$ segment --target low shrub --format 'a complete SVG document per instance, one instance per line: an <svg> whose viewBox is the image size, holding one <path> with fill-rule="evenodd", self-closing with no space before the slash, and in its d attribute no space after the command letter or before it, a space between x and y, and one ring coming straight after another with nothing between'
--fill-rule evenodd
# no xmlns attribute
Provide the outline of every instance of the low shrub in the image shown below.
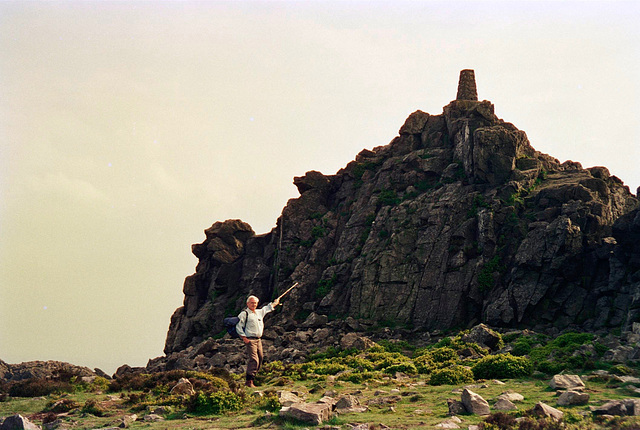
<svg viewBox="0 0 640 430"><path fill-rule="evenodd" d="M364 381L371 379L376 378L380 376L380 372L349 372L351 373L346 373L339 376L338 380L351 382L354 383L361 383Z"/></svg>
<svg viewBox="0 0 640 430"><path fill-rule="evenodd" d="M104 416L105 412L104 410L95 399L90 399L85 402L85 403L81 410L82 413L86 413L94 415L99 417Z"/></svg>
<svg viewBox="0 0 640 430"><path fill-rule="evenodd" d="M264 364L261 369L262 374L263 373L276 373L281 372L284 370L284 366L282 362L275 360L277 361L272 361Z"/></svg>
<svg viewBox="0 0 640 430"><path fill-rule="evenodd" d="M52 394L72 393L74 389L73 385L70 382L57 380L53 380L41 378L32 378L11 384L9 390L9 395L13 397L37 397L46 396Z"/></svg>
<svg viewBox="0 0 640 430"><path fill-rule="evenodd" d="M589 369L594 367L594 363L601 355L601 350L593 341L594 334L588 333L580 333L570 332L559 336L544 345L532 347L528 355L533 363L535 369L548 374L558 373L563 370L578 369Z"/></svg>
<svg viewBox="0 0 640 430"><path fill-rule="evenodd" d="M125 403L131 405L137 405L142 403L148 401L149 397L149 393L147 392L143 392L139 393L131 393L127 395L125 399Z"/></svg>
<svg viewBox="0 0 640 430"><path fill-rule="evenodd" d="M192 396L189 408L193 413L220 415L225 413L242 409L245 405L245 400L243 396L229 391L222 391L209 394L199 392Z"/></svg>
<svg viewBox="0 0 640 430"><path fill-rule="evenodd" d="M282 406L277 396L272 392L268 392L265 396L261 398L258 404L258 407L263 410L271 412L276 412L280 410Z"/></svg>
<svg viewBox="0 0 640 430"><path fill-rule="evenodd" d="M79 408L80 404L73 400L68 398L60 399L59 400L55 399L50 401L47 405L45 410L58 414L62 413L66 413Z"/></svg>
<svg viewBox="0 0 640 430"><path fill-rule="evenodd" d="M374 370L379 370L383 371L387 368L394 365L407 364L411 363L411 360L407 357L399 353L379 352L369 352L365 354L364 359L368 360L373 363Z"/></svg>
<svg viewBox="0 0 640 430"><path fill-rule="evenodd" d="M128 374L112 380L109 385L109 391L113 392L128 391L139 391L153 388L155 384L152 379L152 375L148 374Z"/></svg>
<svg viewBox="0 0 640 430"><path fill-rule="evenodd" d="M406 373L404 374L414 375L418 373L416 366L413 363L407 362L405 363L395 364L387 367L384 369L384 373L393 375L397 372Z"/></svg>
<svg viewBox="0 0 640 430"><path fill-rule="evenodd" d="M454 352L456 356L465 355L466 351L470 350L474 351L476 355L483 356L489 352L476 343L466 342L461 339L464 332L462 332L454 337L446 337L437 342L437 343L426 348L417 349L414 354L414 358L425 354L430 351L434 351L435 354L439 354L435 351L444 348L448 348L448 350L443 350L440 354L446 354L443 356L435 355L436 361L445 361L449 358L453 358L450 349Z"/></svg>
<svg viewBox="0 0 640 430"><path fill-rule="evenodd" d="M153 390L156 395L166 395L173 386L182 378L188 378L196 390L209 391L216 391L222 389L235 388L235 383L229 372L223 369L216 369L211 373L182 370L176 370L146 374L143 373L126 375L113 380L109 384L109 391L113 392L130 391L148 391Z"/></svg>
<svg viewBox="0 0 640 430"><path fill-rule="evenodd" d="M330 346L322 352L312 354L308 356L308 360L311 361L332 358L338 357L342 358L358 354L360 350L353 348L343 349ZM384 349L376 345L376 348L380 348L380 352L384 352Z"/></svg>
<svg viewBox="0 0 640 430"><path fill-rule="evenodd" d="M349 366L341 363L337 363L329 361L327 363L326 361L321 363L309 363L309 366L305 370L309 373L314 373L320 375L334 375L342 371L348 370Z"/></svg>
<svg viewBox="0 0 640 430"><path fill-rule="evenodd" d="M616 375L623 376L635 375L635 371L629 367L625 365L621 364L617 364L617 365L612 366L608 372L612 373Z"/></svg>
<svg viewBox="0 0 640 430"><path fill-rule="evenodd" d="M432 385L455 385L473 382L474 380L474 376L472 371L466 367L458 365L453 365L455 366L433 370L429 383Z"/></svg>
<svg viewBox="0 0 640 430"><path fill-rule="evenodd" d="M459 359L457 352L453 348L447 347L443 347L439 348L435 348L427 353L432 359L436 364L447 364L458 361Z"/></svg>
<svg viewBox="0 0 640 430"><path fill-rule="evenodd" d="M88 389L91 391L106 391L109 389L110 381L107 379L103 377L98 376L90 383Z"/></svg>
<svg viewBox="0 0 640 430"><path fill-rule="evenodd" d="M533 366L530 360L524 357L517 357L507 353L487 356L480 359L473 365L472 370L476 379L482 379L518 378L527 376L531 374L533 370Z"/></svg>
<svg viewBox="0 0 640 430"><path fill-rule="evenodd" d="M496 412L486 417L484 420L481 429L487 429L493 428L501 430L508 430L512 429L517 428L517 423L516 419L513 415L502 412Z"/></svg>
<svg viewBox="0 0 640 430"><path fill-rule="evenodd" d="M361 357L355 356L350 356L343 359L343 363L356 371L360 372L367 371L373 371L375 366L372 362Z"/></svg>
<svg viewBox="0 0 640 430"><path fill-rule="evenodd" d="M460 360L456 350L447 346L437 348L422 350L419 355L413 358L413 361L418 372L422 374L429 374L436 370L459 364Z"/></svg>
<svg viewBox="0 0 640 430"><path fill-rule="evenodd" d="M419 374L429 374L434 371L437 367L435 363L430 356L426 354L413 359L414 364Z"/></svg>
<svg viewBox="0 0 640 430"><path fill-rule="evenodd" d="M401 353L404 351L413 351L417 348L406 341L402 340L396 341L391 341L384 339L380 339L382 340L377 341L378 345L382 346L386 352L396 352Z"/></svg>

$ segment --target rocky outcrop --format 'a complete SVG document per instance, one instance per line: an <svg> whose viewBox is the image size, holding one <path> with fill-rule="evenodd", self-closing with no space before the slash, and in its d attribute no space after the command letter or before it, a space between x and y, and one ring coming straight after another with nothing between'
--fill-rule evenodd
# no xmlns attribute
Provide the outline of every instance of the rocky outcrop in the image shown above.
<svg viewBox="0 0 640 430"><path fill-rule="evenodd" d="M249 293L265 302L299 281L277 312L267 315L267 325L290 330L308 320L309 329L319 328L324 320L350 320L352 326L390 325L418 330L431 330L473 325L482 322L495 327L573 327L587 329L627 326L640 318L640 265L638 201L624 184L604 167L583 168L577 162L561 162L532 148L524 132L496 117L492 103L462 98L444 107L442 114L432 115L418 110L410 116L390 144L363 151L333 176L312 171L293 180L301 195L287 203L272 232L256 236L249 225L237 219L218 222L205 231L206 239L191 249L199 261L195 273L184 280L184 304L172 316L164 352L169 355L222 333L222 318L240 312Z"/></svg>
<svg viewBox="0 0 640 430"><path fill-rule="evenodd" d="M0 380L10 381L19 381L29 379L68 379L72 376L83 377L89 377L96 376L95 372L86 367L73 365L65 362L53 361L37 361L25 362L17 364L8 364L0 360Z"/></svg>

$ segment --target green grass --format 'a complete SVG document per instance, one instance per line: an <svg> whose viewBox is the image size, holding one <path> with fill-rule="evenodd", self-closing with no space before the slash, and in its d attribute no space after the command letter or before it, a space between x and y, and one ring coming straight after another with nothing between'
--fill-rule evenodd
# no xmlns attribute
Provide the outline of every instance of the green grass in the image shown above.
<svg viewBox="0 0 640 430"><path fill-rule="evenodd" d="M148 406L171 405L173 410L166 417L167 421L155 423L137 422L130 425L132 429L163 429L318 428L308 424L278 416L279 405L276 398L267 393L279 390L298 391L309 403L319 400L327 390L335 390L339 395L356 393L362 404L370 408L366 412L340 415L323 424L345 428L352 423L369 423L382 424L395 429L431 428L448 418L447 398L460 399L460 390L467 385L493 405L497 396L508 390L522 394L525 399L511 415L520 416L540 401L556 407L557 395L548 385L550 375L539 377L526 376L534 365L543 370L550 362L567 369L571 373L583 374L589 369L571 368L573 353L583 345L595 345L591 333L566 333L554 339L535 334L505 336L505 340L521 353L519 357L480 354L486 358L470 359L458 356L458 351L480 348L476 345L462 342L460 334L445 338L426 348L417 348L405 341L393 342L385 341L367 351L330 348L310 356L306 363L292 364L277 362L266 363L257 380L264 397L252 396L254 391L239 387L234 395L231 391L241 375L169 372L132 378L110 386L114 392L97 392L95 388L76 384L74 393L30 398L13 398L0 403L0 417L20 413L40 425L49 406L58 399L69 398L79 406L61 419L67 424L77 429L109 427L126 415L134 413L144 417ZM629 385L613 380L588 380L584 378L586 391L591 397L589 405L559 408L567 413L566 429L628 428L640 418L616 418L615 422L592 419L588 406L600 405L609 400L638 397ZM182 399L168 395L169 385L184 375L202 385L200 407L194 407L195 399ZM610 371L621 374L637 374L636 366L603 364ZM482 417L463 414L461 428L482 422ZM488 373L479 373L473 364L489 362ZM441 373L466 368L466 377L458 379L458 375ZM377 399L394 397L398 399L392 403L375 404ZM98 407L104 416L87 413ZM395 379L396 372L402 372L406 375ZM497 377L504 385L492 379Z"/></svg>
<svg viewBox="0 0 640 430"><path fill-rule="evenodd" d="M370 405L367 412L341 415L329 421L328 425L345 426L349 423L378 423L394 428L429 428L448 418L447 398L459 398L459 394L451 391L462 389L463 385L448 385L432 386L427 383L428 376L416 375L406 379L394 379L383 376L362 384L325 378L321 381L292 381L289 385L282 387L263 386L258 389L282 389L304 393L308 402L317 401L326 390L334 390L341 394L359 392L358 396L363 404L382 397L399 396L400 400L392 404ZM136 422L131 425L131 429L192 429L287 428L294 429L318 427L288 419L283 419L271 411L268 415L263 402L259 397L248 396L249 402L239 410L220 415L199 415L188 413L178 412L169 416L170 420L156 423ZM489 380L476 382L471 389L482 396L493 406L496 397L505 391L510 390L523 394L525 401L517 403L518 411L512 413L517 417L540 401L556 407L557 394L548 387L548 379L531 379L505 380L505 386ZM111 426L118 419L133 412L129 406L118 400L105 403L108 398L106 394L88 393L76 393L68 396L82 404L93 398L106 410L106 417L96 417L75 412L61 419L69 424L75 422L74 428L94 428ZM629 390L623 385L604 381L587 381L587 391L591 397L590 405L601 404L610 399L630 398ZM19 398L0 403L0 415L8 416L17 412L30 417L42 411L50 400L60 396L48 396L44 399L36 398L31 399ZM588 406L559 408L574 418L588 412ZM462 429L481 422L483 418L473 415L461 415ZM590 419L578 422L585 428L601 428ZM634 423L634 417L625 420ZM41 425L36 417L34 423ZM379 390L385 393L375 395Z"/></svg>

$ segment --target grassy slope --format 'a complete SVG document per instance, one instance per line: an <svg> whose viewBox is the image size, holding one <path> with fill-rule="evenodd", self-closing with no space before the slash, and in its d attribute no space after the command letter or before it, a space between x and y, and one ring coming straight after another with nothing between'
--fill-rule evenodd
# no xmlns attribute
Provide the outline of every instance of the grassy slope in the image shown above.
<svg viewBox="0 0 640 430"><path fill-rule="evenodd" d="M153 375L134 376L131 381L121 380L109 387L116 392L106 392L107 380L91 385L75 385L75 393L31 398L12 398L0 403L0 417L20 413L40 425L53 402L64 397L77 402L76 409L59 417L75 429L90 429L118 426L124 417L135 413L141 418L148 414L147 405L153 408L168 402L176 405L163 422L133 422L129 428L176 429L309 428L313 426L278 417L277 413L267 412L269 402L255 393L284 390L300 393L309 403L318 400L327 391L356 395L363 405L381 398L399 396L400 401L370 406L367 412L342 415L332 418L329 424L346 428L353 423L383 424L394 429L431 428L448 418L447 399L460 400L461 387L468 386L493 405L497 396L508 390L522 394L525 399L512 414L517 417L540 401L556 407L556 393L547 386L550 377L538 372L539 378L503 379L504 385L492 379L454 385L428 385L438 366L450 369L452 364L472 366L483 359L461 359L456 352L468 348L470 344L463 343L459 334L420 351L405 343L384 342L366 352L328 351L301 365L283 365L277 362L267 364L259 376L262 386L257 389L246 390L246 401L241 410L220 415L197 415L188 412L187 402L167 396L170 388L182 376L224 387L234 384L243 375L225 375L226 381L210 375L191 372L187 376L174 373L157 374L158 379L152 385L147 384ZM604 368L615 373L636 375L640 372L634 363L626 363L631 367L600 361L605 349L590 334L568 333L551 340L542 336L522 333L508 336L504 339L518 355L528 355L536 370L541 370L550 375L564 369L568 373L587 374L596 368ZM640 423L629 417L595 422L587 405L559 409L566 412L567 429L594 429L599 428L640 429ZM611 399L619 399L637 396L633 388L611 378L606 381L583 378L587 385L586 391L591 395L589 406L600 405ZM412 363L432 366L426 373L394 378L380 370L399 365L416 370ZM347 381L333 375L344 370L348 363L372 378L360 383ZM480 422L483 418L473 415L462 415L461 429ZM93 399L105 413L98 417L83 410ZM147 387L147 397L141 395L137 387ZM432 361L421 361L419 357L431 357Z"/></svg>
<svg viewBox="0 0 640 430"><path fill-rule="evenodd" d="M384 424L392 428L430 428L448 418L447 398L459 399L461 395L451 392L460 386L431 386L425 383L425 377L417 376L401 380L388 379L384 381L355 384L349 382L323 383L327 390L334 390L341 394L356 394L364 402L375 397L375 391L387 391L377 397L400 395L403 399L393 405L371 406L369 411L363 413L342 415L330 421L335 425L358 423ZM229 429L256 428L312 428L311 426L284 420L274 416L266 416L266 411L257 404L258 400L253 400L253 404L238 412L220 416L198 416L188 415L186 419L181 411L174 413L169 421L153 423L136 421L129 428L163 429L170 428L186 429L191 428L204 429L208 428ZM472 389L493 404L492 399L508 389L523 394L525 401L517 405L520 412L529 409L539 400L556 407L555 393L549 389L547 380L507 380L505 386L489 380L478 382ZM115 401L106 394L94 393L76 393L68 395L81 404L94 397L105 408L106 416L98 417L76 411L61 419L78 429L107 427L119 424L118 419L133 413L122 401ZM18 413L30 417L36 424L42 424L43 412L48 401L58 396L48 396L44 398L17 398L0 404L0 417ZM587 382L587 391L591 396L590 405L601 405L605 400L631 397L624 386L607 385L603 382ZM308 393L311 386L318 382L298 382L288 387L271 387L275 389L288 389ZM461 415L463 428L481 421L480 417L472 415ZM577 414L588 411L587 405L559 409ZM307 401L313 401L320 398L325 389L320 389L314 394L307 394ZM589 428L590 420L579 423L578 428ZM261 387L254 391L261 391L269 387ZM139 416L145 415L138 411Z"/></svg>

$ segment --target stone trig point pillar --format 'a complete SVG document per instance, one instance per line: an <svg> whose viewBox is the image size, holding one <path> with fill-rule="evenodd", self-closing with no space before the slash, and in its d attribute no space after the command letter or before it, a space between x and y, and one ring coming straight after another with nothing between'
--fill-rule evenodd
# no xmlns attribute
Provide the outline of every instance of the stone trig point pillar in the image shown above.
<svg viewBox="0 0 640 430"><path fill-rule="evenodd" d="M474 70L470 69L460 70L460 75L456 100L461 100L478 101Z"/></svg>

